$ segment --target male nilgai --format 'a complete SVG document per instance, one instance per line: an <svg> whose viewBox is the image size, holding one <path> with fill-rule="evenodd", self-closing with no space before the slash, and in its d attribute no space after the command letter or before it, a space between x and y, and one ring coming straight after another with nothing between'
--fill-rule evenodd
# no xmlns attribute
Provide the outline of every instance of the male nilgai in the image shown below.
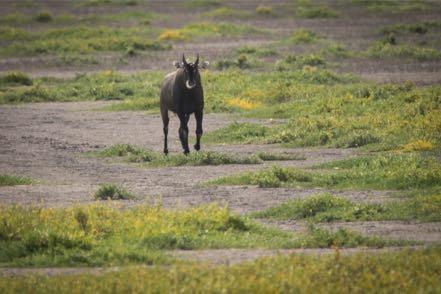
<svg viewBox="0 0 441 294"><path fill-rule="evenodd" d="M168 110L176 113L180 121L179 136L185 155L190 152L188 144L188 123L190 115L194 112L196 120L196 143L193 148L200 151L200 140L203 132L202 127L204 100L204 95L199 72L199 68L206 68L210 64L206 61L199 65L199 53L194 63L188 63L183 53L182 62L175 61L174 64L177 70L166 75L161 87L160 100L160 104L161 116L163 121L164 143L164 153L168 155L168 149L167 140L169 119Z"/></svg>

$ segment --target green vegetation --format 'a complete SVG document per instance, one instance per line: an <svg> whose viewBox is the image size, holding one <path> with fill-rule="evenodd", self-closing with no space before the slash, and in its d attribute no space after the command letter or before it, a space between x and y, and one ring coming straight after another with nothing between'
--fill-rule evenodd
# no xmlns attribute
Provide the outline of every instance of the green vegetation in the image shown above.
<svg viewBox="0 0 441 294"><path fill-rule="evenodd" d="M275 49L260 46L258 47L245 46L237 49L236 52L239 54L246 54L253 55L259 57L275 56L279 54L278 53Z"/></svg>
<svg viewBox="0 0 441 294"><path fill-rule="evenodd" d="M237 175L228 176L209 182L213 184L246 185L257 185L261 187L329 187L359 189L427 189L440 186L441 180L441 165L435 158L422 156L417 154L378 154L374 156L361 157L328 164L320 167L326 167L331 168L335 171L331 173L324 173L308 171L294 168L286 168L274 166L270 169L266 169L256 172L249 172Z"/></svg>
<svg viewBox="0 0 441 294"><path fill-rule="evenodd" d="M137 5L142 1L140 0L85 0L84 3L81 4L84 6L90 6L109 5L123 5L132 6Z"/></svg>
<svg viewBox="0 0 441 294"><path fill-rule="evenodd" d="M317 42L319 38L316 33L309 30L303 29L298 29L292 36L289 40L294 44L310 44L315 43Z"/></svg>
<svg viewBox="0 0 441 294"><path fill-rule="evenodd" d="M365 54L370 57L381 58L389 57L400 58L410 58L415 59L420 61L433 60L437 60L441 59L441 51L434 48L403 44L401 45L394 45L395 41L390 41L386 42L376 42L367 49Z"/></svg>
<svg viewBox="0 0 441 294"><path fill-rule="evenodd" d="M53 16L47 11L42 11L36 15L35 19L37 22L41 22L44 23L49 22L53 20Z"/></svg>
<svg viewBox="0 0 441 294"><path fill-rule="evenodd" d="M197 8L201 9L216 7L222 6L222 2L218 0L185 0L185 3L187 7L192 8Z"/></svg>
<svg viewBox="0 0 441 294"><path fill-rule="evenodd" d="M441 27L441 23L437 21L419 21L421 22L409 23L399 23L382 27L381 29L381 33L386 34L386 35L392 33L398 34L403 33L426 34L428 31L434 28L438 28Z"/></svg>
<svg viewBox="0 0 441 294"><path fill-rule="evenodd" d="M275 15L275 12L273 11L273 7L270 5L259 4L256 8L255 10L258 15L267 16L271 16Z"/></svg>
<svg viewBox="0 0 441 294"><path fill-rule="evenodd" d="M34 183L34 180L28 177L22 176L13 175L9 174L0 174L0 187L3 186L25 185L29 185Z"/></svg>
<svg viewBox="0 0 441 294"><path fill-rule="evenodd" d="M39 102L48 101L70 101L93 100L113 100L142 101L142 105L154 108L159 106L159 88L164 74L158 73L144 73L131 76L124 76L112 71L104 71L100 73L89 75L79 75L71 79L42 78L33 80L33 85L28 87L10 87L0 92L0 104L5 103ZM140 104L135 104L141 109ZM0 80L5 80L4 76ZM119 106L123 109L125 107Z"/></svg>
<svg viewBox="0 0 441 294"><path fill-rule="evenodd" d="M10 14L0 15L0 25L20 25L32 23L36 24L41 23L45 24L50 22L53 23L68 23L76 21L80 21L75 16L67 14L59 15L53 15L47 11L42 11L34 15L25 14L21 13L14 13Z"/></svg>
<svg viewBox="0 0 441 294"><path fill-rule="evenodd" d="M321 67L325 66L326 63L322 56L314 54L310 54L306 55L302 55L296 56L292 55L288 55L283 59L278 61L276 65L277 70L282 71L284 71L296 69L302 69L306 67L310 67L312 70L312 67Z"/></svg>
<svg viewBox="0 0 441 294"><path fill-rule="evenodd" d="M83 53L81 54L108 51L124 51L131 46L137 50L165 50L171 47L158 41L152 39L152 29L148 27L133 27L127 28L99 27L71 26L73 27L60 28L43 31L26 31L14 29L9 29L8 33L5 37L1 36L0 41L9 39L14 36L13 42L1 49L0 54L5 55L35 55L40 54Z"/></svg>
<svg viewBox="0 0 441 294"><path fill-rule="evenodd" d="M380 246L398 244L397 242L384 241L378 238L367 238L346 230L341 230L335 233L313 228L306 234L294 234L264 227L243 217L233 214L226 208L221 208L216 205L205 206L183 210L169 210L156 206L144 206L122 211L103 204L60 209L46 208L0 207L0 248L0 264L4 266L97 265L135 264L140 263L163 263L170 260L162 250L216 248L284 248L307 247L328 247L333 246L350 247L363 245L368 246Z"/></svg>
<svg viewBox="0 0 441 294"><path fill-rule="evenodd" d="M425 0L409 0L405 1L397 0L386 0L388 1L380 0L352 0L353 3L364 7L369 11L374 12L378 12L395 14L428 10L430 7L430 3Z"/></svg>
<svg viewBox="0 0 441 294"><path fill-rule="evenodd" d="M126 200L135 198L135 197L132 193L128 192L125 188L119 185L113 184L104 184L99 186L99 188L94 195L95 199L100 200Z"/></svg>
<svg viewBox="0 0 441 294"><path fill-rule="evenodd" d="M317 4L312 1L308 0L294 0L294 6L295 16L302 18L331 18L338 17L338 13L335 11L329 8L329 6L325 4Z"/></svg>
<svg viewBox="0 0 441 294"><path fill-rule="evenodd" d="M178 290L185 293L206 292L241 292L284 293L294 289L300 293L384 293L441 292L439 280L441 264L441 248L434 248L374 254L361 253L353 255L342 255L337 249L335 254L316 256L301 254L261 258L253 262L230 265L214 266L210 264L177 264L171 267L131 267L96 275L85 274L75 275L4 277L0 287L1 293L68 293L73 291L78 293L139 292L170 293Z"/></svg>
<svg viewBox="0 0 441 294"><path fill-rule="evenodd" d="M117 144L98 152L93 152L92 154L104 157L118 157L127 162L138 163L145 163L151 166L190 166L211 165L234 164L259 164L266 160L266 161L275 160L302 160L306 158L295 154L279 154L262 152L255 155L241 156L230 154L211 151L192 152L188 155L180 154L173 154L165 155L161 152L157 152L143 149L143 148L127 144Z"/></svg>
<svg viewBox="0 0 441 294"><path fill-rule="evenodd" d="M234 143L248 143L255 142L257 138L264 137L268 133L270 129L266 127L256 124L250 123L242 123L234 122L228 126L204 135L204 141L209 142L213 142Z"/></svg>
<svg viewBox="0 0 441 294"><path fill-rule="evenodd" d="M39 14L33 15L19 13L15 13L3 15L0 15L0 25L21 25L34 23L35 24L49 22L60 25L84 25L89 24L100 25L118 22L123 22L129 20L133 21L134 20L138 21L138 25L141 26L149 25L153 19L162 17L161 15L143 11L125 11L121 12L108 14L103 14L95 15L97 14L75 15L67 14L57 15L53 15L48 12L40 12ZM0 27L1 29L5 27Z"/></svg>
<svg viewBox="0 0 441 294"><path fill-rule="evenodd" d="M257 154L258 157L265 161L272 161L291 160L304 160L307 158L303 156L297 154L279 153L275 153L261 152Z"/></svg>
<svg viewBox="0 0 441 294"><path fill-rule="evenodd" d="M346 76L337 75L327 70L322 70L305 64L319 64L323 61L319 56L312 55L304 57L293 57L277 63L281 73L249 74L233 73L227 88L220 91L216 84L223 75L207 76L209 88L220 94L213 97L208 107L215 111L244 111L246 116L268 118L288 118L287 123L270 128L253 125L234 124L223 129L216 130L207 136L211 142L222 143L279 143L292 147L320 146L349 147L359 147L369 145L369 148L380 150L389 150L414 141L423 140L430 142L435 146L439 146L440 140L438 135L441 129L441 110L439 100L441 88L437 86L419 88L410 83L377 85L361 82ZM303 65L303 70L288 70ZM222 101L234 98L229 105Z"/></svg>
<svg viewBox="0 0 441 294"><path fill-rule="evenodd" d="M223 6L222 7L216 8L208 12L204 13L205 16L215 18L223 18L221 19L230 18L242 18L247 17L251 15L251 13L246 11L234 9L229 7Z"/></svg>
<svg viewBox="0 0 441 294"><path fill-rule="evenodd" d="M138 163L145 163L151 166L191 166L210 165L233 164L259 164L263 161L257 156L240 156L210 151L206 152L192 152L188 155L180 154L182 153L165 155L161 152L157 152L126 144L117 144L97 153L99 156L110 157L121 157L124 161Z"/></svg>
<svg viewBox="0 0 441 294"><path fill-rule="evenodd" d="M304 199L299 199L293 200L257 213L251 214L255 217L262 218L285 219L292 219L294 220L305 219L309 221L323 222L340 221L361 221L384 220L408 220L437 221L441 221L441 194L424 195L420 194L415 197L401 201L394 202L390 202L383 204L361 203L354 202L346 198L334 196L328 193L315 195Z"/></svg>
<svg viewBox="0 0 441 294"><path fill-rule="evenodd" d="M242 35L247 34L264 34L268 32L264 30L256 28L252 26L246 25L238 25L230 23L216 23L203 22L199 23L189 24L180 29L173 29L165 30L159 35L158 39L161 40L176 41L180 41L192 39L197 39L225 37Z"/></svg>
<svg viewBox="0 0 441 294"><path fill-rule="evenodd" d="M20 85L29 86L33 85L33 80L26 74L22 72L17 71L15 72L10 72L3 75L0 75L0 87L7 86L18 86Z"/></svg>

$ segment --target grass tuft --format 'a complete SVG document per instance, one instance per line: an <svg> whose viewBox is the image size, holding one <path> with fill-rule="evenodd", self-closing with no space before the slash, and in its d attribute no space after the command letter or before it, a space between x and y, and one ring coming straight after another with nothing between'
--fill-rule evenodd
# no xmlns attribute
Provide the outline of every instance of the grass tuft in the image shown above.
<svg viewBox="0 0 441 294"><path fill-rule="evenodd" d="M315 43L317 42L319 38L317 34L315 32L301 28L294 32L291 38L290 39L291 42L295 44L310 44Z"/></svg>
<svg viewBox="0 0 441 294"><path fill-rule="evenodd" d="M275 14L273 10L273 7L270 5L259 4L256 8L255 10L258 15L269 16L271 16Z"/></svg>
<svg viewBox="0 0 441 294"><path fill-rule="evenodd" d="M135 198L135 196L129 192L123 187L119 185L113 184L104 184L99 187L99 188L95 193L94 195L95 199L100 200L126 200Z"/></svg>
<svg viewBox="0 0 441 294"><path fill-rule="evenodd" d="M47 22L51 22L53 20L53 16L47 11L42 11L35 16L35 20L38 22L47 23Z"/></svg>
<svg viewBox="0 0 441 294"><path fill-rule="evenodd" d="M14 175L8 174L0 174L0 186L5 186L24 185L29 185L34 183L34 180L28 177Z"/></svg>
<svg viewBox="0 0 441 294"><path fill-rule="evenodd" d="M26 74L22 72L17 71L15 72L10 72L0 76L0 86L6 85L10 85L14 86L15 85L20 85L29 86L33 85L33 80Z"/></svg>

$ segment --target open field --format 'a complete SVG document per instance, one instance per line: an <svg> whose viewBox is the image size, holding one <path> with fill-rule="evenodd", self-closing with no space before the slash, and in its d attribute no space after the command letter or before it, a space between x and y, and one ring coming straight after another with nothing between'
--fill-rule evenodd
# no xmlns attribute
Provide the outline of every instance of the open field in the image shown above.
<svg viewBox="0 0 441 294"><path fill-rule="evenodd" d="M285 0L270 1L208 0L165 1L145 0L99 0L67 1L24 0L0 2L0 293L105 292L310 292L319 293L440 292L441 200L441 2L425 0L391 1L346 0L342 1ZM201 72L205 94L204 132L201 151L183 155L178 137L179 118L171 115L168 156L162 155L162 123L159 113L159 90L164 74L173 70L172 63L184 54L193 60L198 52L203 60L210 60L210 68ZM194 118L190 118L190 134L195 132Z"/></svg>

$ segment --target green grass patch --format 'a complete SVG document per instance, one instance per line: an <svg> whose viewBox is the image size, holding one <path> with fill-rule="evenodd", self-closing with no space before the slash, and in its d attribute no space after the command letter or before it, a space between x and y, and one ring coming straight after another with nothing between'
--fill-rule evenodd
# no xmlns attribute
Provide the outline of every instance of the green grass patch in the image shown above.
<svg viewBox="0 0 441 294"><path fill-rule="evenodd" d="M218 60L215 64L215 68L219 70L234 69L249 69L253 68L262 67L263 65L264 64L252 56L244 54L240 54L237 58L229 59L224 59Z"/></svg>
<svg viewBox="0 0 441 294"><path fill-rule="evenodd" d="M83 25L87 24L89 25L93 24L94 25L106 23L124 22L129 20L132 21L137 20L139 26L143 26L150 25L152 20L163 17L159 14L142 11L127 11L105 14L95 14L91 13L84 15L74 15L70 14L52 15L51 13L43 11L35 15L24 14L20 13L15 13L3 15L0 16L0 25L19 26L26 24L34 24L50 22L54 24L73 25Z"/></svg>
<svg viewBox="0 0 441 294"><path fill-rule="evenodd" d="M30 185L34 183L34 180L29 177L15 175L9 174L0 174L0 186L5 186L24 185Z"/></svg>
<svg viewBox="0 0 441 294"><path fill-rule="evenodd" d="M407 13L411 12L424 11L431 7L430 1L420 0L409 0L405 1L395 0L386 0L388 1L380 0L352 0L352 3L365 7L369 11L378 13L378 12L382 13L395 14Z"/></svg>
<svg viewBox="0 0 441 294"><path fill-rule="evenodd" d="M48 11L41 11L38 13L33 15L29 14L17 13L13 13L0 16L0 25L14 25L34 24L38 25L38 23L46 24L47 23L72 23L81 19L69 14L57 15L53 15Z"/></svg>
<svg viewBox="0 0 441 294"><path fill-rule="evenodd" d="M266 47L259 47L245 46L237 49L236 52L239 54L245 54L254 55L258 57L262 57L273 56L278 55L278 52L274 49Z"/></svg>
<svg viewBox="0 0 441 294"><path fill-rule="evenodd" d="M129 105L128 108L133 109L135 104L138 108L135 110L145 110L147 107L155 109L159 106L159 92L163 74L159 73L144 73L131 76L125 76L113 71L104 71L96 74L86 75L79 75L71 79L41 78L37 79L33 79L33 85L27 87L7 88L0 92L0 104L9 103L39 102L50 101L71 101L94 100L124 100ZM127 110L123 106L119 106L121 110Z"/></svg>
<svg viewBox="0 0 441 294"><path fill-rule="evenodd" d="M418 46L414 45L402 44L392 44L389 42L375 42L363 53L370 57L379 58L404 58L415 59L420 61L437 60L441 59L441 51L434 48Z"/></svg>
<svg viewBox="0 0 441 294"><path fill-rule="evenodd" d="M327 42L324 47L320 50L321 54L325 55L326 56L345 58L354 56L357 54L353 51L352 51L342 44L333 42Z"/></svg>
<svg viewBox="0 0 441 294"><path fill-rule="evenodd" d="M216 205L204 206L183 210L170 210L157 206L143 206L128 210L119 210L108 205L97 204L68 208L35 208L15 206L0 207L0 244L2 249L0 253L0 265L6 266L103 265L141 264L166 263L170 260L163 250L217 248L284 248L307 247L329 247L334 245L343 247L364 246L381 246L397 244L397 242L384 241L378 238L370 238L345 230L334 233L313 228L308 234L295 234L264 227L248 219L232 213L226 208L222 208Z"/></svg>
<svg viewBox="0 0 441 294"><path fill-rule="evenodd" d="M187 6L189 8L200 9L204 9L216 7L221 7L222 5L222 1L216 0L185 0L185 6Z"/></svg>
<svg viewBox="0 0 441 294"><path fill-rule="evenodd" d="M381 30L380 30L382 34L386 34L386 35L391 33L400 34L406 33L419 34L426 34L430 30L441 27L441 23L438 21L418 21L420 22L408 23L399 23L382 27Z"/></svg>
<svg viewBox="0 0 441 294"><path fill-rule="evenodd" d="M316 67L323 67L327 64L321 55L315 54L311 54L295 56L295 55L288 54L284 59L277 61L276 66L277 71L284 71L296 69L305 69L306 71L309 66L309 70L317 70Z"/></svg>
<svg viewBox="0 0 441 294"><path fill-rule="evenodd" d="M170 267L130 267L95 275L86 274L49 276L51 275L4 277L0 289L4 293L26 293L30 292L45 293L67 293L71 292L86 293L103 293L112 291L120 293L139 292L170 293L178 289L185 293L213 292L268 293L282 293L294 290L300 293L410 293L416 291L427 293L441 291L439 280L441 261L441 250L438 246L426 249L393 251L376 254L363 253L343 255L337 250L334 254L317 256L305 254L298 254L261 258L253 262L217 266L201 263L179 263Z"/></svg>
<svg viewBox="0 0 441 294"><path fill-rule="evenodd" d="M229 7L225 6L221 6L223 7L216 8L210 11L203 13L203 15L208 17L215 18L224 19L237 18L241 18L248 17L252 15L251 13L243 10L236 9Z"/></svg>
<svg viewBox="0 0 441 294"><path fill-rule="evenodd" d="M14 41L15 40L19 39L23 40L28 39L31 37L31 33L23 29L16 28L9 26L0 26L0 40L4 42Z"/></svg>
<svg viewBox="0 0 441 294"><path fill-rule="evenodd" d="M262 163L262 159L258 156L240 156L210 151L192 152L188 155L180 154L173 154L165 155L161 152L157 152L126 144L117 144L95 154L106 157L120 157L123 161L137 163L144 163L150 166L192 166L211 165L234 164L258 164Z"/></svg>
<svg viewBox="0 0 441 294"><path fill-rule="evenodd" d="M304 160L307 158L304 156L296 154L280 153L258 152L257 155L260 158L265 161L274 161L293 160Z"/></svg>
<svg viewBox="0 0 441 294"><path fill-rule="evenodd" d="M0 75L0 87L5 86L21 86L19 85L29 86L33 85L33 80L26 74L22 72L17 71L15 72L10 72L3 75Z"/></svg>
<svg viewBox="0 0 441 294"><path fill-rule="evenodd" d="M131 6L135 6L141 3L141 1L139 0L85 0L82 4L81 2L81 6L93 6L110 5L114 5Z"/></svg>
<svg viewBox="0 0 441 294"><path fill-rule="evenodd" d="M244 144L258 141L261 138L266 136L270 129L267 127L252 123L242 123L234 122L228 126L208 133L204 135L204 140L207 142L221 142L226 144L233 143L240 143Z"/></svg>
<svg viewBox="0 0 441 294"><path fill-rule="evenodd" d="M354 189L425 189L439 186L441 181L441 165L435 158L429 157L425 157L415 154L379 154L374 156L355 158L320 166L323 167L333 168L334 172L330 173L323 173L310 171L294 168L287 168L274 166L270 169L266 169L256 172L249 172L236 175L227 176L210 182L210 184L219 185L257 185L260 187L328 187Z"/></svg>
<svg viewBox="0 0 441 294"><path fill-rule="evenodd" d="M9 31L7 37L0 37L0 40L9 39L14 33L17 37L11 43L0 50L0 54L9 56L24 55L53 54L71 53L82 54L88 54L96 52L117 51L124 51L131 47L141 51L150 50L165 50L170 49L170 45L164 44L152 38L152 29L148 27L137 27L121 28L105 27L73 26L71 27L52 29L45 31L38 31L19 33L20 31Z"/></svg>
<svg viewBox="0 0 441 294"><path fill-rule="evenodd" d="M41 11L35 16L35 20L38 22L47 23L47 22L51 22L53 19L53 17L50 12L46 11Z"/></svg>
<svg viewBox="0 0 441 294"><path fill-rule="evenodd" d="M289 40L291 42L294 44L310 44L317 43L319 39L318 35L315 32L301 28L294 32Z"/></svg>
<svg viewBox="0 0 441 294"><path fill-rule="evenodd" d="M363 203L357 203L346 198L334 196L329 193L314 195L304 199L296 199L252 214L252 216L259 218L285 219L298 220L305 220L317 222L348 221L402 220L441 221L441 194L424 194L424 192L420 192L417 196L402 201L383 203L385 204Z"/></svg>
<svg viewBox="0 0 441 294"><path fill-rule="evenodd" d="M439 95L441 88L437 86L423 87L419 88L410 83L378 85L347 80L326 70L322 70L314 66L304 65L301 71L291 69L306 63L321 63L322 59L318 56L312 55L308 57L292 57L277 64L282 71L277 75L273 73L262 76L253 76L254 80L243 83L239 74L234 75L234 83L244 85L239 92L232 88L229 92L223 90L215 99L221 98L222 93L228 97L238 98L249 103L243 107L233 108L221 101L211 100L212 106L216 111L242 111L249 117L274 118L287 118L287 122L270 128L253 125L242 125L234 124L207 135L210 141L216 143L277 143L292 147L324 146L341 147L364 147L379 150L390 150L414 141L423 140L430 142L435 146L439 146L440 140L438 134L441 128ZM252 89L248 84L255 84ZM247 76L243 81L249 81Z"/></svg>
<svg viewBox="0 0 441 294"><path fill-rule="evenodd" d="M100 200L127 200L135 198L135 196L120 185L112 184L102 184L95 193L94 195L95 199Z"/></svg>
<svg viewBox="0 0 441 294"><path fill-rule="evenodd" d="M256 14L263 16L274 16L277 14L274 11L272 6L270 5L259 4L256 8L255 10Z"/></svg>
<svg viewBox="0 0 441 294"><path fill-rule="evenodd" d="M268 31L251 26L247 25L241 25L224 22L218 23L203 22L197 23L189 24L180 29L168 29L163 31L158 37L159 40L164 41L180 41L194 39L201 39L212 38L227 37L238 36L248 34L267 34Z"/></svg>
<svg viewBox="0 0 441 294"><path fill-rule="evenodd" d="M313 3L313 1L305 0L295 0L294 3L294 8L295 16L301 18L308 18L312 19L321 18L334 18L340 16L335 10L331 9L328 5L323 3L319 4Z"/></svg>

